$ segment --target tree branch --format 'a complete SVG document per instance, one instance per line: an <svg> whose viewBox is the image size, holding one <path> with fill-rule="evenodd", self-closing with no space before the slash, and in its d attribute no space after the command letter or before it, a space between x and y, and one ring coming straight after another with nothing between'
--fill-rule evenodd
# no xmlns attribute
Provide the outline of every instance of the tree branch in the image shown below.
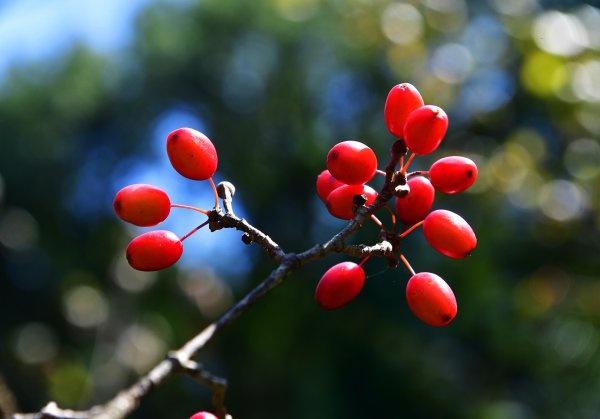
<svg viewBox="0 0 600 419"><path fill-rule="evenodd" d="M384 239L372 246L360 245L347 245L346 240L363 226L372 214L383 206L392 197L396 187L406 183L406 177L396 171L397 160L407 151L404 143L400 140L393 144L389 162L385 169L385 182L374 203L370 207L362 206L357 208L355 217L339 232L326 242L299 253L287 253L267 235L243 219L238 218L233 211L232 200L236 189L230 182L221 182L216 189L223 202L224 212L217 208L209 212L209 228L213 231L225 228L234 228L244 232L245 242L259 244L264 250L278 265L267 277L218 319L182 346L179 350L172 352L161 362L127 389L116 395L113 399L102 405L95 406L86 411L61 410L53 401L39 412L30 414L15 414L14 419L41 419L45 418L64 419L113 419L125 417L137 407L143 397L177 371L186 373L213 390L213 406L219 418L224 419L228 417L224 404L226 381L209 373L191 359L199 351L222 329L245 312L274 288L283 283L290 273L307 263L324 257L330 253L342 253L357 257L374 256L393 258L394 244Z"/></svg>
<svg viewBox="0 0 600 419"><path fill-rule="evenodd" d="M3 376L0 374L0 416L5 417L9 417L17 411L16 400L13 393L6 382Z"/></svg>

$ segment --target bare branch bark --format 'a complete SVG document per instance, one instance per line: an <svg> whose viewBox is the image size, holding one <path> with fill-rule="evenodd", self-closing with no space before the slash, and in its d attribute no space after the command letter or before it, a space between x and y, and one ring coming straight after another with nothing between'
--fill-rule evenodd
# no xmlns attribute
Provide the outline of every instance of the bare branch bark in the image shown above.
<svg viewBox="0 0 600 419"><path fill-rule="evenodd" d="M3 376L0 374L0 416L5 417L9 417L14 414L17 410L16 398L6 382Z"/></svg>
<svg viewBox="0 0 600 419"><path fill-rule="evenodd" d="M236 188L229 182L221 182L217 188L219 195L223 202L224 212L217 208L209 213L209 226L212 232L224 228L234 228L244 232L246 237L245 242L259 244L264 250L278 265L268 276L217 320L211 324L156 366L127 389L121 392L108 402L85 411L62 410L52 401L39 412L30 414L15 414L14 419L41 419L45 418L64 419L114 419L126 417L138 406L142 398L154 388L162 384L168 377L177 372L182 372L188 374L213 390L213 406L220 419L230 418L224 406L224 397L226 386L226 381L209 373L191 359L197 353L222 329L245 312L274 288L283 283L289 274L309 262L322 258L331 253L342 253L357 257L374 256L390 258L394 253L394 244L384 239L372 246L346 244L346 240L363 226L372 214L383 206L390 200L396 187L406 183L406 177L395 169L399 159L406 151L403 141L397 141L392 148L389 162L385 170L385 182L375 202L370 206L357 208L355 217L339 232L326 242L299 253L287 253L267 235L243 219L238 218L233 211L232 199Z"/></svg>

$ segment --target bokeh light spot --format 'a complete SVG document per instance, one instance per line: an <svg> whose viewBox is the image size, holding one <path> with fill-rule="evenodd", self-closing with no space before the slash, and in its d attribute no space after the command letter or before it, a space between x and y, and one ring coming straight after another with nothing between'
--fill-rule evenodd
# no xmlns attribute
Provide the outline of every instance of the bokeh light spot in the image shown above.
<svg viewBox="0 0 600 419"><path fill-rule="evenodd" d="M550 218L562 222L568 221L580 217L583 213L587 204L587 197L582 189L573 182L565 180L555 180L547 183L542 187L538 200L538 204L543 213Z"/></svg>
<svg viewBox="0 0 600 419"><path fill-rule="evenodd" d="M70 323L81 328L88 328L97 326L105 321L108 317L109 310L107 300L99 290L89 286L84 285L74 287L67 291L63 300L65 316Z"/></svg>
<svg viewBox="0 0 600 419"><path fill-rule="evenodd" d="M45 324L36 322L32 322L22 326L16 333L14 344L14 351L17 358L27 364L37 364L46 362L52 360L56 355L58 351L58 340L54 332Z"/></svg>
<svg viewBox="0 0 600 419"><path fill-rule="evenodd" d="M423 20L419 11L413 6L406 3L395 2L388 5L384 10L381 16L381 28L386 37L395 43L403 45L411 43L418 39L422 34L423 30Z"/></svg>

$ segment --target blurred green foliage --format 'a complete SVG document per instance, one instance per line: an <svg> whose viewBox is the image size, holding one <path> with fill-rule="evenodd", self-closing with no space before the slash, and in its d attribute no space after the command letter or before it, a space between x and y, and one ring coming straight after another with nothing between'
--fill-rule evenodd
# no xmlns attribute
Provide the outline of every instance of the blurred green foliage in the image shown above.
<svg viewBox="0 0 600 419"><path fill-rule="evenodd" d="M449 1L286 0L234 1L207 0L179 3L155 2L137 19L134 45L115 56L99 56L80 45L58 61L15 69L0 90L0 334L0 367L25 410L36 410L50 398L74 408L105 400L199 330L266 275L273 265L259 252L247 248L252 262L244 274L226 275L203 261L194 269L171 269L157 275L133 273L123 262L123 248L132 234L111 213L112 196L133 161L162 159L151 146L156 127L166 113L183 111L199 120L219 150L220 176L234 182L247 217L289 250L301 250L332 235L342 224L331 220L315 197L314 182L330 146L341 139L357 138L374 147L383 162L392 139L383 125L382 108L388 89L397 82L410 81L420 89L426 101L446 108L452 128L438 153L414 165L424 170L432 159L459 152L477 160L481 176L471 192L454 197L438 196L435 206L459 211L477 231L479 247L469 260L450 261L432 252L418 235L408 241L406 253L417 270L437 272L451 284L459 300L459 316L451 327L439 330L424 326L409 314L404 299L405 270L387 270L382 260L368 263L369 281L359 300L332 314L319 311L312 299L314 284L335 257L304 268L221 335L198 359L230 381L227 403L235 418L534 418L596 418L600 416L600 140L600 10L575 1L539 5L535 0ZM210 404L209 392L186 378L175 378L145 400L133 417L183 418ZM376 231L366 227L355 242L374 242ZM233 266L242 259L227 257L229 242L224 242L220 257ZM173 181L194 187L171 172Z"/></svg>

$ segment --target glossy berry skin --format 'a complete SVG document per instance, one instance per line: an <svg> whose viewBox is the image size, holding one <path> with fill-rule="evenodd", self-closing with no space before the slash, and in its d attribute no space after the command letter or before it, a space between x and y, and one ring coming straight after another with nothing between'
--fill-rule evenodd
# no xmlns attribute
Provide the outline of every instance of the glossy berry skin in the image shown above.
<svg viewBox="0 0 600 419"><path fill-rule="evenodd" d="M417 89L409 83L404 83L394 86L389 92L385 103L384 112L384 117L386 125L391 134L398 138L404 138L404 126L409 114L414 110L424 105L423 99Z"/></svg>
<svg viewBox="0 0 600 419"><path fill-rule="evenodd" d="M165 220L168 216L170 212L171 204L169 197L165 191L152 185L144 184L135 184L122 188L116 195L113 204L114 209L119 218L125 221L138 226L153 226Z"/></svg>
<svg viewBox="0 0 600 419"><path fill-rule="evenodd" d="M363 288L365 280L365 273L361 266L352 262L342 262L331 267L321 278L316 288L315 295L315 300L320 307L326 310L331 310L339 308L349 303L357 297Z"/></svg>
<svg viewBox="0 0 600 419"><path fill-rule="evenodd" d="M355 215L354 210L354 197L357 195L363 195L366 197L366 201L365 205L371 205L377 197L377 192L372 188L367 185L344 185L337 188L329 194L326 203L327 208L331 215L338 218L346 220L353 219Z"/></svg>
<svg viewBox="0 0 600 419"><path fill-rule="evenodd" d="M460 259L470 255L477 245L477 239L472 229L466 221L457 214L446 210L437 210L430 213L425 219L423 225L423 229L424 235L429 244L438 252L448 257L456 259Z"/></svg>
<svg viewBox="0 0 600 419"><path fill-rule="evenodd" d="M344 141L335 145L329 152L327 156L327 167L332 176L343 183L351 185L363 184L369 181L375 174L377 167L377 158L373 150L361 142L355 141Z"/></svg>
<svg viewBox="0 0 600 419"><path fill-rule="evenodd" d="M177 262L181 256L183 251L183 245L179 238L172 232L164 230L158 230L145 233L133 239L129 244L126 251L126 256L129 263L134 269L141 271L155 271L167 268Z"/></svg>
<svg viewBox="0 0 600 419"><path fill-rule="evenodd" d="M217 417L211 413L203 411L204 412L198 412L191 416L190 419L217 419Z"/></svg>
<svg viewBox="0 0 600 419"><path fill-rule="evenodd" d="M344 185L344 183L334 178L328 170L324 170L318 175L316 183L317 193L320 198L323 202L326 202L327 198L332 191L339 187Z"/></svg>
<svg viewBox="0 0 600 419"><path fill-rule="evenodd" d="M450 194L454 194L462 192L469 188L477 180L478 170L476 164L471 160L465 157L459 156L451 156L437 160L431 167L429 172L431 182L435 189L443 193Z"/></svg>
<svg viewBox="0 0 600 419"><path fill-rule="evenodd" d="M409 179L407 183L410 189L409 193L402 197L396 198L396 213L399 219L404 223L410 225L414 224L424 219L429 212L433 204L435 195L435 191L429 180L422 176L417 176Z"/></svg>
<svg viewBox="0 0 600 419"><path fill-rule="evenodd" d="M218 160L216 149L210 139L200 132L190 128L180 128L171 132L167 137L167 153L172 165L178 173L187 178L194 180L205 180L213 176L217 168Z"/></svg>
<svg viewBox="0 0 600 419"><path fill-rule="evenodd" d="M414 110L408 117L404 129L404 139L408 148L414 153L419 155L428 154L436 150L445 136L448 126L448 118L445 112L439 107L432 105L427 105Z"/></svg>
<svg viewBox="0 0 600 419"><path fill-rule="evenodd" d="M416 274L411 277L407 284L406 291L406 297L408 305L413 314L422 321L427 324L435 327L446 326L451 323L456 316L457 312L457 304L456 299L452 290L449 286L442 278L435 274L427 272L422 272Z"/></svg>

